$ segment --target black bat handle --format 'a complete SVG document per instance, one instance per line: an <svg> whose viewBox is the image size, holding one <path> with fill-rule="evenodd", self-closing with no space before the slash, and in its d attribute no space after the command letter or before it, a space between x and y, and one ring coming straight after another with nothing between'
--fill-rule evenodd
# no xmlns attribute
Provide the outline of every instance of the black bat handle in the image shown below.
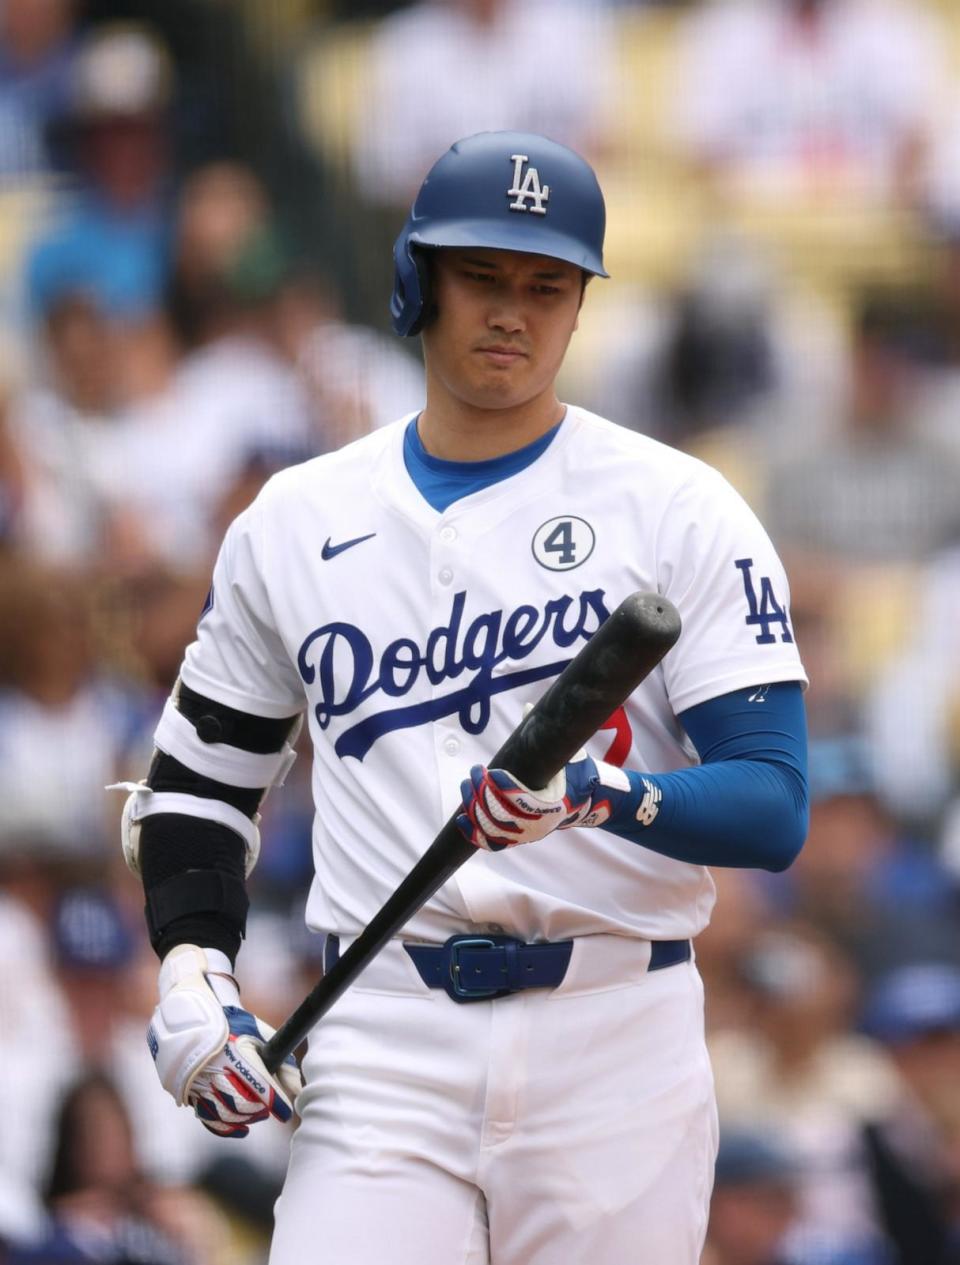
<svg viewBox="0 0 960 1265"><path fill-rule="evenodd" d="M676 641L680 632L680 617L673 604L655 593L636 593L624 600L558 677L489 761L488 767L503 767L531 788L544 786L559 772L649 674ZM262 1048L262 1058L269 1071L275 1071L376 954L477 849L465 839L455 824L459 809L448 820L431 845L352 944Z"/></svg>

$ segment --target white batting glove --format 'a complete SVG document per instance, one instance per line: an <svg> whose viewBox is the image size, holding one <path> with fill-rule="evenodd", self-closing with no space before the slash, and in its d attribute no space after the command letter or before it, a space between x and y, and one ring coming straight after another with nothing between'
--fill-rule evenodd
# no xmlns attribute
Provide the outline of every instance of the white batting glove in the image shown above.
<svg viewBox="0 0 960 1265"><path fill-rule="evenodd" d="M294 1099L304 1083L294 1059L289 1055L273 1077L266 1069L258 1052L274 1030L241 1007L239 993L228 957L220 951L186 944L174 947L162 961L159 980L160 999L146 1034L162 1085L180 1105L189 1105L207 1129L222 1136L245 1137L251 1124L271 1116L283 1122L291 1119Z"/></svg>
<svg viewBox="0 0 960 1265"><path fill-rule="evenodd" d="M463 812L457 818L458 829L475 846L492 851L540 840L557 829L600 826L610 819L619 802L632 789L626 773L615 766L595 761L582 751L541 790L531 790L506 770L473 766L469 778L462 781Z"/></svg>

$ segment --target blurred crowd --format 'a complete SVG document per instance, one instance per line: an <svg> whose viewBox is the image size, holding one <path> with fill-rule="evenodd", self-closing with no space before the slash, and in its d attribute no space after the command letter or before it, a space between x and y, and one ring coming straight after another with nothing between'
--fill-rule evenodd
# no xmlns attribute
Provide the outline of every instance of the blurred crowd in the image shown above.
<svg viewBox="0 0 960 1265"><path fill-rule="evenodd" d="M10 1097L0 1129L0 1261L260 1265L290 1137L271 1121L241 1144L210 1136L160 1090L143 1036L156 997L156 962L144 936L139 887L119 857L120 795L101 788L145 773L155 725L200 610L223 528L279 467L334 448L423 404L419 352L389 335L390 246L426 167L459 135L501 127L541 131L586 153L608 194L608 281L592 286L562 384L567 398L717 464L760 513L788 566L795 633L809 674L811 832L799 861L783 876L719 870L715 922L697 943L721 1116L721 1147L705 1265L956 1265L960 1260L960 450L960 12L951 0L253 0L0 0L0 1084ZM320 972L319 948L301 922L311 863L308 757L267 803L247 942L237 969L247 1005L278 1023Z"/></svg>

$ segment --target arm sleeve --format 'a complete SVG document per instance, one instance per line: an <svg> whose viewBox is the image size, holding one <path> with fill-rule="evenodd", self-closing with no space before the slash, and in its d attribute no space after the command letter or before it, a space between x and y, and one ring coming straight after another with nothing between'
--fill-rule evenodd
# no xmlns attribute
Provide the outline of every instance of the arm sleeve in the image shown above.
<svg viewBox="0 0 960 1265"><path fill-rule="evenodd" d="M751 687L720 696L687 710L679 717L703 761L699 766L658 775L627 772L631 789L604 828L621 837L678 860L705 865L783 870L796 858L807 835L808 819L806 722L800 684L795 682L763 687ZM639 807L657 802L656 791L660 795L656 813L642 812L644 824L636 818Z"/></svg>

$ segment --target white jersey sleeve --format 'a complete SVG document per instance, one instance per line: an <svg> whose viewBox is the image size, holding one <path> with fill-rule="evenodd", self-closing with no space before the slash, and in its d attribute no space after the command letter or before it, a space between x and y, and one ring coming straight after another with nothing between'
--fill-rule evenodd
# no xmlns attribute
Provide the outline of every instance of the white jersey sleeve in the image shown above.
<svg viewBox="0 0 960 1265"><path fill-rule="evenodd" d="M235 519L227 531L214 569L213 582L199 622L196 640L187 648L180 678L193 690L236 709L266 717L290 716L303 709L305 701L300 677L277 630L264 578L261 502L257 501Z"/></svg>
<svg viewBox="0 0 960 1265"><path fill-rule="evenodd" d="M662 592L678 607L684 625L680 640L664 661L665 683L673 710L677 714L703 701L744 687L794 680L807 684L790 623L788 578L768 535L747 504L719 473L697 462L694 474L679 486L662 521L657 542L658 572Z"/></svg>

